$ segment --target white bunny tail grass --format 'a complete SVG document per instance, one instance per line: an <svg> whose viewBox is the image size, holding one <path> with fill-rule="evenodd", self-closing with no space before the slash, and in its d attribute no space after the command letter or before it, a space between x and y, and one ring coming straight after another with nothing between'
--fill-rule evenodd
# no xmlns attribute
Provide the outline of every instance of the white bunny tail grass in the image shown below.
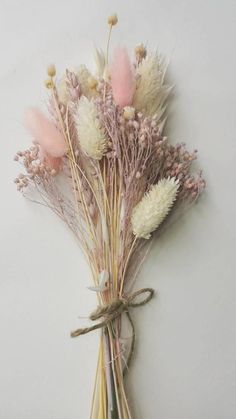
<svg viewBox="0 0 236 419"><path fill-rule="evenodd" d="M165 111L165 103L170 92L172 87L168 86L164 84L165 73L167 68L167 65L164 59L156 53L148 55L145 59L143 59L140 63L137 69L138 80L137 81L137 88L134 97L133 103L136 109L141 112L148 116L154 116L156 113L157 120L161 120L162 117Z"/></svg>
<svg viewBox="0 0 236 419"><path fill-rule="evenodd" d="M179 182L174 178L165 178L160 180L157 184L152 186L148 193L145 194L139 203L135 206L133 210L131 219L132 227L134 235L138 238L142 238L149 239L152 232L158 228L167 215L174 203L175 202L179 186Z"/></svg>
<svg viewBox="0 0 236 419"><path fill-rule="evenodd" d="M82 151L87 155L93 159L100 160L103 156L107 148L107 141L104 130L102 128L98 116L97 110L93 102L84 96L82 96L79 102L78 114L77 119L77 128L78 136Z"/></svg>

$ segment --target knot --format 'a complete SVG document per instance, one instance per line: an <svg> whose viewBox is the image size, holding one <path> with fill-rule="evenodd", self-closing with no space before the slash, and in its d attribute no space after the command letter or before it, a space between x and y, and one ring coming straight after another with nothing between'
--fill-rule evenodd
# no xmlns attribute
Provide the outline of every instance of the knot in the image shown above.
<svg viewBox="0 0 236 419"><path fill-rule="evenodd" d="M130 307L131 308L139 307L146 304L153 298L154 294L154 290L151 288L144 288L137 291L126 297L118 298L114 300L107 304L98 307L95 311L90 314L90 320L95 321L103 318L104 320L90 327L86 327L84 328L78 329L71 333L71 337L76 337L107 326L117 318L121 316L123 312L128 312ZM149 294L145 298L139 301L136 298L142 294Z"/></svg>

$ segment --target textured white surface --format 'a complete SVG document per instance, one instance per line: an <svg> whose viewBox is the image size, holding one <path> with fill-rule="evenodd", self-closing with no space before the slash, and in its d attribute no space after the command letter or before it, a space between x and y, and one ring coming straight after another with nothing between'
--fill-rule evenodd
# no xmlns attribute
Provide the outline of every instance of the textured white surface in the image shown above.
<svg viewBox="0 0 236 419"><path fill-rule="evenodd" d="M114 32L112 44L126 44L131 48L141 41L148 41L149 47L159 46L171 59L169 75L176 88L170 111L169 135L173 141L186 140L190 148L197 146L209 188L200 203L161 238L154 248L141 274L137 286L152 286L158 290L158 297L147 306L135 311L135 321L139 338L136 356L128 380L130 397L135 419L234 419L236 415L236 385L235 272L236 268L235 247L236 236L235 215L236 209L235 186L236 132L235 104L236 92L235 73L236 2L228 0L181 0L109 1L0 0L0 39L1 61L0 72L1 200L0 235L1 249L0 306L0 419L88 419L96 360L98 337L96 333L74 340L69 339L70 329L87 322L76 317L88 315L95 303L95 296L85 287L89 285L89 271L74 240L57 218L48 211L23 200L16 192L12 179L19 169L12 160L13 152L29 144L21 123L23 109L30 104L43 104L45 65L54 61L59 71L66 66L92 62L92 42L104 47L106 36L106 16L116 10L120 21Z"/></svg>

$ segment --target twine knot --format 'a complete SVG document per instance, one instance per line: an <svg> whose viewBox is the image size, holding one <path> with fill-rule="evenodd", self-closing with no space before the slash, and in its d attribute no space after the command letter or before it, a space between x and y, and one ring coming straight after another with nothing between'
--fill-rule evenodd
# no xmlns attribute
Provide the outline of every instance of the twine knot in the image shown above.
<svg viewBox="0 0 236 419"><path fill-rule="evenodd" d="M154 289L150 288L143 288L128 296L115 299L109 303L98 307L95 311L90 314L90 320L95 321L103 318L104 320L90 327L81 328L76 330L71 333L71 337L76 337L107 326L111 323L117 318L121 316L123 312L126 312L131 322L129 314L129 308L139 307L146 304L153 298L154 294ZM148 294L145 298L140 301L134 301L142 294Z"/></svg>

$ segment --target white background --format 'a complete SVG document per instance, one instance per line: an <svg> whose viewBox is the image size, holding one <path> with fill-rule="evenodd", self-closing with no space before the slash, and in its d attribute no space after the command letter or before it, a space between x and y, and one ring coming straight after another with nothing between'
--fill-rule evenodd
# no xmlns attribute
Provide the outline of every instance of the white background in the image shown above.
<svg viewBox="0 0 236 419"><path fill-rule="evenodd" d="M12 181L20 169L12 159L15 151L29 145L29 141L21 122L24 108L31 104L44 105L46 95L43 83L46 65L54 61L60 74L65 67L86 63L92 68L92 54L93 44L104 48L107 34L106 16L115 10L119 16L119 24L114 30L112 45L127 45L130 50L141 41L148 42L149 49L158 46L170 59L169 78L176 87L170 110L168 133L171 141L186 141L190 149L197 147L208 186L204 197L181 221L166 232L152 250L151 254L141 273L137 287L152 286L158 291L157 298L134 314L139 340L135 359L128 378L129 396L135 419L234 419L236 415L236 368L235 363L236 343L235 320L236 310L235 199L236 125L236 77L235 54L236 22L236 1L204 0L173 1L167 0L74 1L32 0L0 0L0 50L1 54L0 77L0 168L1 172L0 237L1 246L0 309L0 419L88 419L96 361L98 338L96 333L75 340L69 339L69 332L76 327L88 323L77 316L87 316L96 303L95 296L86 288L89 284L89 271L73 238L62 223L47 210L25 201L16 191Z"/></svg>

